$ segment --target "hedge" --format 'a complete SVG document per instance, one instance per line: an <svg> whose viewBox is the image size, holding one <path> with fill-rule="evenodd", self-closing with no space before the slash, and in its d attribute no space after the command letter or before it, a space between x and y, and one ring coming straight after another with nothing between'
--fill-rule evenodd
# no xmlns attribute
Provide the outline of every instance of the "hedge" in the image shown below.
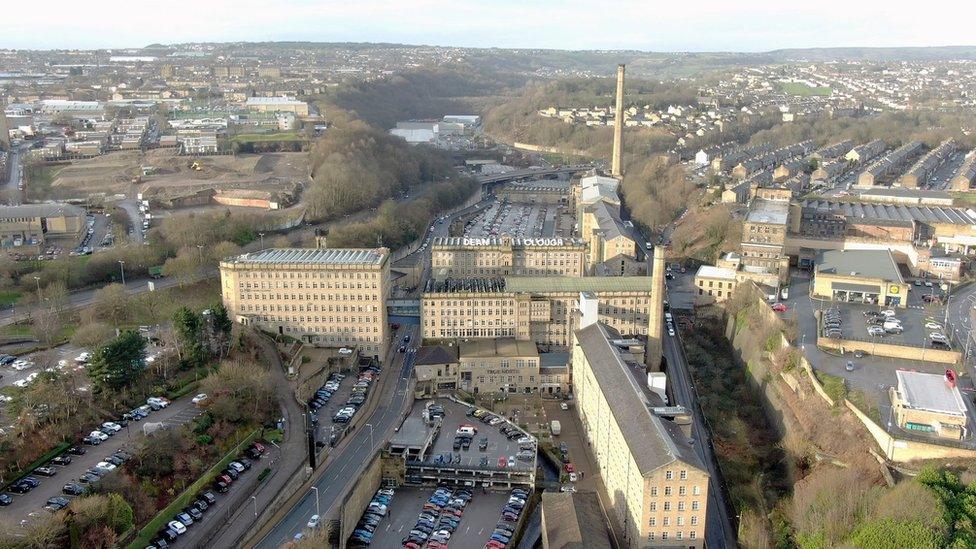
<svg viewBox="0 0 976 549"><path fill-rule="evenodd" d="M249 434L220 460L171 502L168 506L163 509L140 530L136 538L127 545L127 549L144 549L156 535L160 529L193 500L201 490L205 488L217 474L225 468L230 462L235 460L240 451L259 437L262 429L256 429Z"/></svg>
<svg viewBox="0 0 976 549"><path fill-rule="evenodd" d="M43 465L72 446L72 443L62 443L53 448L20 471L5 487L5 488L25 477L29 475L38 467Z"/></svg>

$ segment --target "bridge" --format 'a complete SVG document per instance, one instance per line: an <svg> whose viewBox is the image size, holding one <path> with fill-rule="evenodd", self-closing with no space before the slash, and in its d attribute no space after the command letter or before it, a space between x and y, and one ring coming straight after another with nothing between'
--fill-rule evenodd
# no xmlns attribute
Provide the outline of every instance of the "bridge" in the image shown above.
<svg viewBox="0 0 976 549"><path fill-rule="evenodd" d="M387 304L388 316L415 317L420 317L420 299L388 299Z"/></svg>
<svg viewBox="0 0 976 549"><path fill-rule="evenodd" d="M589 164L544 168L533 168L516 170L502 174L476 177L484 188L493 184L523 179L536 178L541 176L567 174L571 174L593 169L595 165Z"/></svg>

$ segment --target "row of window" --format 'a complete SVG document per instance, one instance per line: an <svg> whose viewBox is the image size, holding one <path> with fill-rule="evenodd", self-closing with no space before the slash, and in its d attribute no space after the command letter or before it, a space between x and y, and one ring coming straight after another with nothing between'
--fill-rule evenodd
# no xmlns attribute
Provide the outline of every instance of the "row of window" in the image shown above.
<svg viewBox="0 0 976 549"><path fill-rule="evenodd" d="M261 315L253 317L260 322L285 323L302 324L295 330L306 332L327 331L337 331L335 324L339 323L343 325L342 332L357 333L378 333L379 329L376 325L370 326L363 326L364 322L360 322L356 317L300 317L269 315ZM331 322L332 326L325 326L317 323Z"/></svg>
<svg viewBox="0 0 976 549"><path fill-rule="evenodd" d="M664 501L662 507L662 511L672 511L672 506L670 501ZM686 506L684 501L677 501L677 511L686 511ZM653 512L657 512L657 502L651 501L649 511ZM696 500L692 501L691 510L699 510L699 502ZM684 493L679 495L685 495Z"/></svg>
<svg viewBox="0 0 976 549"><path fill-rule="evenodd" d="M245 270L240 272L241 278L262 279L302 279L325 280L331 279L346 280L366 280L378 278L379 272L343 271L305 271L299 272L259 270L261 271L249 271Z"/></svg>
<svg viewBox="0 0 976 549"><path fill-rule="evenodd" d="M276 301L289 300L296 300L305 302L355 301L359 302L364 301L378 301L378 296L374 294L336 294L338 295L327 294L261 294L239 293L239 299L243 301L258 300L272 300Z"/></svg>
<svg viewBox="0 0 976 549"><path fill-rule="evenodd" d="M697 535L696 531L689 531L686 539L693 540L697 539ZM660 540L669 540L669 533L666 531L662 531L660 534ZM684 533L680 531L675 533L675 540L681 540L685 539L683 535ZM655 541L655 532L648 532L648 541Z"/></svg>
<svg viewBox="0 0 976 549"><path fill-rule="evenodd" d="M685 518L682 516L678 516L675 521L677 526L685 526ZM690 525L694 526L699 524L699 520L697 515L692 515L690 518ZM662 526L671 526L671 517L666 516L662 518ZM649 526L653 527L657 526L657 521L656 517L651 517L649 520Z"/></svg>
<svg viewBox="0 0 976 549"><path fill-rule="evenodd" d="M334 290L343 289L377 289L377 282L358 282L324 283L320 284L316 282L308 283L296 282L298 283L280 282L271 283L262 281L253 283L243 282L240 283L241 288L248 289L290 289L294 288L299 289L330 289Z"/></svg>
<svg viewBox="0 0 976 549"><path fill-rule="evenodd" d="M345 305L340 306L311 304L307 305L281 304L249 304L245 303L240 306L242 312L274 311L285 312L311 312L360 313L379 312L379 307L374 305L359 306Z"/></svg>

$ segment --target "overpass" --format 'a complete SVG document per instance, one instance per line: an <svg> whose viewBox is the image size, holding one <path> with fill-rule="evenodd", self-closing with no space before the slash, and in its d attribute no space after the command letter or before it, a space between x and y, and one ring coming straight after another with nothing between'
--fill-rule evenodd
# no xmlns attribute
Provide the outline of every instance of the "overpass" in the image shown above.
<svg viewBox="0 0 976 549"><path fill-rule="evenodd" d="M532 168L517 170L502 174L498 174L486 176L478 176L477 180L486 188L494 184L501 183L523 179L536 178L542 176L566 174L571 174L592 169L596 166L590 164L557 167L541 168Z"/></svg>

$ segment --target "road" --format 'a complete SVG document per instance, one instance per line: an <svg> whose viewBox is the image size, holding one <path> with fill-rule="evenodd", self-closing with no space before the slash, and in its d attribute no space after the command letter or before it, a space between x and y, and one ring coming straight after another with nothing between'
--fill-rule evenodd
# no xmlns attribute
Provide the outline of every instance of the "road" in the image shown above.
<svg viewBox="0 0 976 549"><path fill-rule="evenodd" d="M8 189L6 194L10 205L17 205L22 203L22 190L17 187L22 181L23 176L22 163L23 152L29 148L29 144L23 144L17 147L11 147L10 156L8 160L10 166L9 177L4 186Z"/></svg>
<svg viewBox="0 0 976 549"><path fill-rule="evenodd" d="M67 299L69 308L80 308L90 305L98 289L93 288L70 293ZM0 311L0 326L12 324L26 317L26 309L21 306ZM149 291L148 283L151 279L145 278L140 278L133 280L126 278L125 290L130 294L136 294ZM175 277L168 277L153 281L157 290L177 286L181 280ZM200 280L218 276L218 271L214 269L201 276Z"/></svg>
<svg viewBox="0 0 976 549"><path fill-rule="evenodd" d="M152 413L145 419L140 422L130 422L128 426L98 446L83 446L87 451L83 456L72 456L72 462L65 467L51 466L58 471L54 477L34 476L41 481L41 485L24 495L12 494L14 502L3 510L4 516L15 519L18 523L22 520L31 520L40 513L47 514L42 509L48 498L62 495L61 489L64 484L72 481L76 482L87 470L118 450L125 449L131 453L137 450L144 436L142 426L148 423L163 423L168 426L182 425L202 413L191 401L191 397L187 396L164 409ZM90 429L95 430L96 425L92 425Z"/></svg>
<svg viewBox="0 0 976 549"><path fill-rule="evenodd" d="M707 548L737 548L737 533L728 517L730 513L721 490L718 465L705 424L704 417L698 405L697 398L690 376L686 359L678 337L670 337L665 332L663 349L667 362L668 379L671 383L676 403L691 411L693 418L692 436L695 450L705 465L710 475L705 534Z"/></svg>
<svg viewBox="0 0 976 549"><path fill-rule="evenodd" d="M191 529L177 540L178 547L230 547L238 545L236 540L248 531L253 524L254 513L259 505L263 506L272 501L289 481L291 474L306 460L306 448L301 415L303 410L294 398L292 386L287 379L280 355L271 339L261 334L251 333L260 349L262 360L268 367L282 411L284 427L284 438L279 446L268 449L270 453L251 469L258 472L247 476L232 484L230 491L204 516L203 526ZM266 466L273 472L258 485L257 477Z"/></svg>
<svg viewBox="0 0 976 549"><path fill-rule="evenodd" d="M310 516L317 513L324 517L330 516L333 510L338 506L359 477L368 460L382 447L398 425L411 404L410 393L414 353L391 353L393 363L385 366L384 372L396 372L395 384L391 386L387 383L379 390L393 388L388 393L379 395L380 403L371 415L360 419L356 430L328 459L329 463L315 475L314 485L318 490L319 502L311 489L255 546L268 549L276 548L291 540L295 534L302 531ZM410 326L411 333L416 326Z"/></svg>

